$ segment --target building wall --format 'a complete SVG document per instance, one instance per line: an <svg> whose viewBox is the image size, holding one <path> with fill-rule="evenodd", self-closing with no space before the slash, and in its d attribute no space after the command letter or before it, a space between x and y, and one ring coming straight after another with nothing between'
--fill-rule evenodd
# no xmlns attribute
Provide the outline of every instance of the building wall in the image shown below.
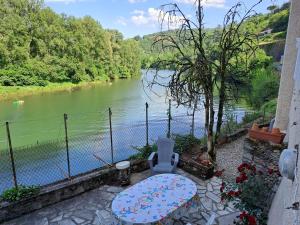
<svg viewBox="0 0 300 225"><path fill-rule="evenodd" d="M290 16L287 35L286 42L285 51L281 76L277 108L276 113L275 126L283 130L287 130L289 118L288 116L289 114L290 104L292 97L292 91L294 82L293 81L294 70L296 59L297 50L296 47L296 38L300 36L300 0L291 0Z"/></svg>
<svg viewBox="0 0 300 225"><path fill-rule="evenodd" d="M288 129L288 149L296 149L300 144L300 67L300 39L296 39L300 37L300 0L292 0L291 10L285 54L279 94L276 118L276 126L282 129ZM300 201L300 169L296 171L295 181L293 181L283 178L272 204L272 206L269 215L268 225L300 225L300 210L293 210L287 208L292 207L293 203ZM294 75L299 79L295 83ZM300 167L300 157L298 157L298 164ZM298 66L296 67L296 60Z"/></svg>

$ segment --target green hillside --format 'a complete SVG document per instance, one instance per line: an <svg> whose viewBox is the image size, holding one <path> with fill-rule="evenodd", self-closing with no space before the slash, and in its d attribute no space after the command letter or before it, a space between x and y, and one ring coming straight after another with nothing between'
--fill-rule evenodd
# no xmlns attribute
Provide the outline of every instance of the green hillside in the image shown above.
<svg viewBox="0 0 300 225"><path fill-rule="evenodd" d="M124 40L122 34L115 30L105 30L100 23L88 16L81 18L56 13L50 8L45 6L42 0L0 0L0 86L45 86L51 83L62 83L67 82L78 83L82 81L95 81L129 77L140 74L140 69L139 44L134 40Z"/></svg>
<svg viewBox="0 0 300 225"><path fill-rule="evenodd" d="M268 8L273 9L268 12L270 13L262 14L258 14L248 19L244 25L244 29L252 32L258 35L259 41L259 45L277 62L282 54L283 54L284 46L285 39L287 30L289 15L289 7L290 3L286 3L279 7L276 6ZM157 37L162 33L153 33L155 34L146 35L142 37L136 37L135 39L139 41L140 45L143 50L142 65L143 69L149 67L155 60L159 55L162 59L171 57L175 53L168 51L163 51L157 46L153 46L153 43L156 37ZM217 28L213 29L206 29L206 35L212 35L213 32L221 28ZM175 38L176 29L168 32L172 34L173 33ZM269 30L270 33L266 32Z"/></svg>

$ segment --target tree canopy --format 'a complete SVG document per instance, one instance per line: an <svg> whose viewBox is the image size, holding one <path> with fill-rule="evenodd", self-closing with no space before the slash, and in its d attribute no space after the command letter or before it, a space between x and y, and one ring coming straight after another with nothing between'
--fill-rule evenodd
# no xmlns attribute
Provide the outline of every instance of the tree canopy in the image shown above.
<svg viewBox="0 0 300 225"><path fill-rule="evenodd" d="M288 24L289 13L289 9L290 3L285 3L280 7L274 8L272 4L269 8L270 13L262 14L255 14L248 18L243 25L246 30L252 33L259 34L267 29L272 29L272 33L265 35L259 35L259 44L269 42L273 42L280 41L285 38ZM162 35L167 35L172 34L176 40L176 30L170 30L162 32L146 35L139 39L140 44L143 51L142 56L142 68L149 68L158 58L168 60L172 59L174 53L170 47L168 52L165 50L162 54L161 46L153 46L152 43L156 41L157 36ZM215 28L205 28L204 31L208 36L213 36L215 32L220 32L222 26L221 25ZM161 69L174 69L174 66L168 65L169 66Z"/></svg>
<svg viewBox="0 0 300 225"><path fill-rule="evenodd" d="M117 78L124 78L139 75L140 71L140 53L138 41L133 40L124 40L122 34L115 30L105 30L100 23L88 16L81 18L77 18L63 14L59 15L49 8L44 5L42 0L0 0L0 85L10 86L39 85L43 86L50 82L70 82L77 83L81 81L88 81L105 80Z"/></svg>

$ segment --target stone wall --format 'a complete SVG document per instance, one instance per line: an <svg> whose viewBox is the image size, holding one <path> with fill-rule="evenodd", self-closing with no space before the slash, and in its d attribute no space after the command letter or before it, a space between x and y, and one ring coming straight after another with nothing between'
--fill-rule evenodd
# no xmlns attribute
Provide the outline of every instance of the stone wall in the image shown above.
<svg viewBox="0 0 300 225"><path fill-rule="evenodd" d="M208 179L212 178L214 174L214 167L213 165L209 166L205 166L201 164L198 163L192 159L188 160L182 159L180 159L178 166L179 167L185 171L201 179L207 180Z"/></svg>
<svg viewBox="0 0 300 225"><path fill-rule="evenodd" d="M254 162L257 167L262 169L265 168L271 167L278 166L279 157L281 152L285 147L284 145L274 145L268 142L256 141L249 138L246 138L244 142L243 162L252 163Z"/></svg>
<svg viewBox="0 0 300 225"><path fill-rule="evenodd" d="M246 138L244 142L244 149L242 161L248 163L255 163L257 170L266 171L267 168L271 168L278 167L278 163L281 151L286 147L283 145L274 145L268 142L257 141L249 138ZM263 202L259 203L259 207L262 207L267 213L271 206L272 201L275 195L279 185L281 178L270 178L268 182L273 188L269 192L268 197L267 195Z"/></svg>
<svg viewBox="0 0 300 225"><path fill-rule="evenodd" d="M41 189L38 195L16 202L8 203L10 202L0 202L0 223L9 220L50 205L67 199L91 190L99 187L105 184L118 184L118 170L115 168L107 168L109 167L100 169L74 177L70 180L66 180L58 182L57 183L41 187ZM147 160L136 160L131 162L131 172L139 172L145 170L149 168Z"/></svg>

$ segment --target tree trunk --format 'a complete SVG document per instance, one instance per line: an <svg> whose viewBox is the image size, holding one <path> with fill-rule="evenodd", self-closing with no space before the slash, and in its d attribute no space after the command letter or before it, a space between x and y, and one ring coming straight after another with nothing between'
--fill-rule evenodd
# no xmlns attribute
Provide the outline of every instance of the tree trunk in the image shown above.
<svg viewBox="0 0 300 225"><path fill-rule="evenodd" d="M225 91L225 76L221 76L221 84L219 92L219 103L218 110L217 121L216 130L215 139L215 143L217 143L221 133L221 129L223 121L223 117L225 101L226 100Z"/></svg>
<svg viewBox="0 0 300 225"><path fill-rule="evenodd" d="M191 133L193 137L194 135L195 123L194 119L195 121L195 113L197 108L198 100L199 99L196 99L194 104L192 116L192 122Z"/></svg>
<svg viewBox="0 0 300 225"><path fill-rule="evenodd" d="M207 95L205 95L205 101L204 105L205 111L205 129L206 133L208 133L209 121L209 99Z"/></svg>
<svg viewBox="0 0 300 225"><path fill-rule="evenodd" d="M208 131L207 138L208 138L207 142L208 154L209 156L211 161L214 162L216 161L216 154L215 150L213 133L214 121L214 113L213 94L210 94L209 99L210 104L209 105L209 118Z"/></svg>

